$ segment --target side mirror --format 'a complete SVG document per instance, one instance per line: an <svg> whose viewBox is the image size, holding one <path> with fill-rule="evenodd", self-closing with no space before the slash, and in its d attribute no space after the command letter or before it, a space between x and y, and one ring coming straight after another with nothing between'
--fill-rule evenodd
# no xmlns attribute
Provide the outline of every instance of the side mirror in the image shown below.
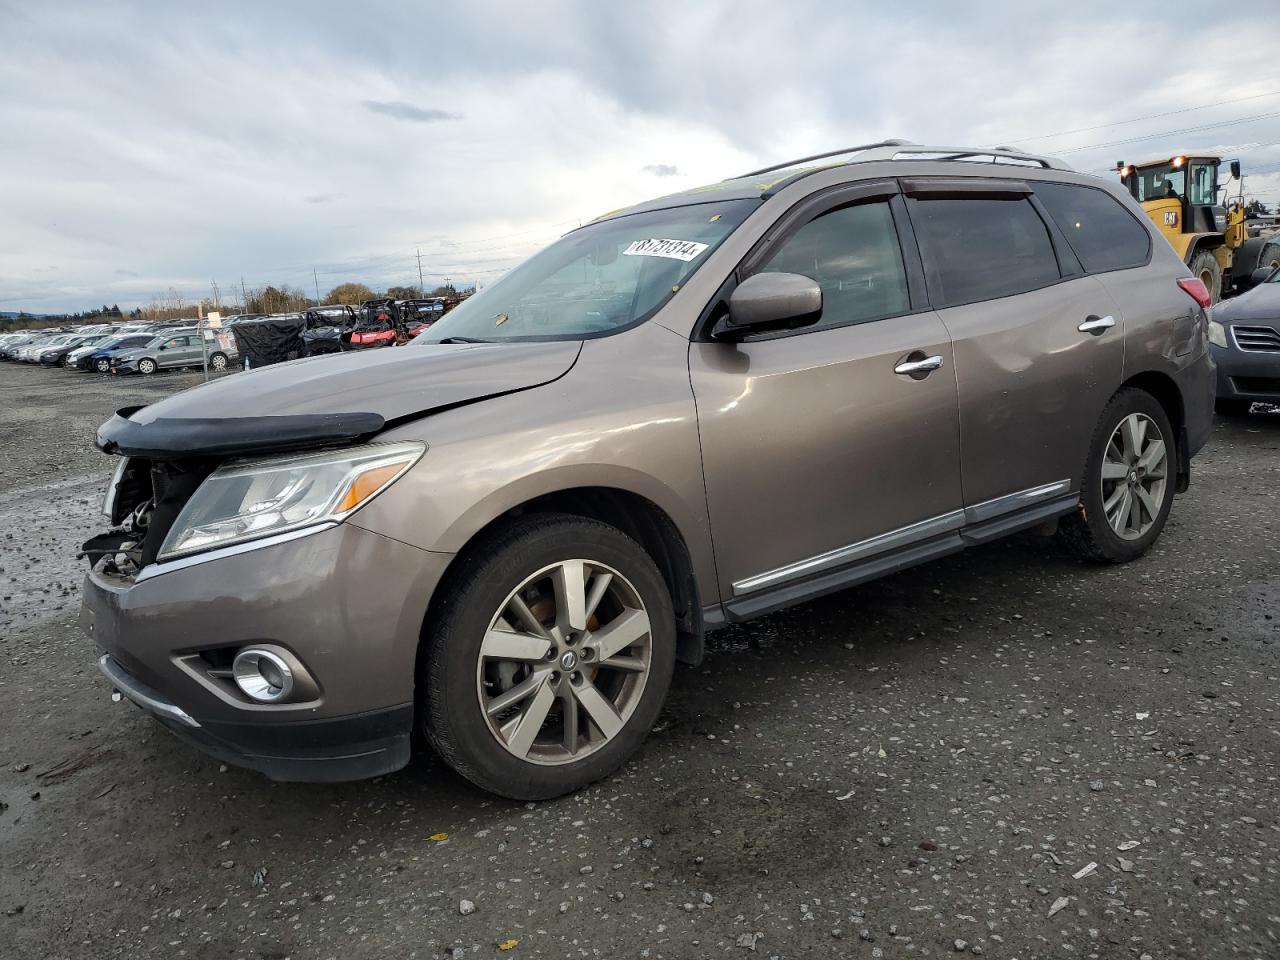
<svg viewBox="0 0 1280 960"><path fill-rule="evenodd" d="M750 277L738 285L730 297L728 315L718 323L713 335L727 339L731 339L752 333L773 331L810 325L820 318L823 303L822 292L817 282L806 276L789 273L761 273Z"/></svg>
<svg viewBox="0 0 1280 960"><path fill-rule="evenodd" d="M1274 268L1270 267L1261 267L1256 269L1251 273L1250 278L1251 284L1256 285L1264 283L1270 277L1273 272Z"/></svg>
<svg viewBox="0 0 1280 960"><path fill-rule="evenodd" d="M1241 164L1239 160L1231 161L1229 166L1231 177L1237 180L1241 179Z"/></svg>

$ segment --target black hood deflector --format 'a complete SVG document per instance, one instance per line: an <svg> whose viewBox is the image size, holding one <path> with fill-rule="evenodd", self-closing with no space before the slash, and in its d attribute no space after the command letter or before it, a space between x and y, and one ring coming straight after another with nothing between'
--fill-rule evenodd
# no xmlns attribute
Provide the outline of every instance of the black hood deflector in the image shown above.
<svg viewBox="0 0 1280 960"><path fill-rule="evenodd" d="M147 423L139 423L129 418L142 406L121 409L98 429L96 443L104 453L153 459L178 459L251 455L261 453L292 452L351 444L377 434L385 425L385 419L377 413L359 412L218 418L158 418Z"/></svg>

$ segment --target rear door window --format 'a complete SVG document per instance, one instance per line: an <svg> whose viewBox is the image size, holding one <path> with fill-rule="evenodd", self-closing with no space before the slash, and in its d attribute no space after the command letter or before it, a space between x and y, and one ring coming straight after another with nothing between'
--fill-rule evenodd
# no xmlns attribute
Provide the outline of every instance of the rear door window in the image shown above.
<svg viewBox="0 0 1280 960"><path fill-rule="evenodd" d="M1056 283L1061 277L1048 229L1028 199L1000 199L977 196L959 199L912 198L910 202L911 217L923 257L931 302L937 308L1005 297Z"/></svg>
<svg viewBox="0 0 1280 960"><path fill-rule="evenodd" d="M822 289L823 299L822 315L816 327L830 327L871 321L906 313L910 309L906 274L889 204L885 202L870 202L832 210L805 224L787 239L759 272L782 272L799 274L815 280Z"/></svg>
<svg viewBox="0 0 1280 960"><path fill-rule="evenodd" d="M1036 195L1050 214L1087 271L1092 273L1113 271L1143 265L1149 260L1151 241L1148 231L1120 202L1103 190L1077 185L1039 182L1034 185Z"/></svg>

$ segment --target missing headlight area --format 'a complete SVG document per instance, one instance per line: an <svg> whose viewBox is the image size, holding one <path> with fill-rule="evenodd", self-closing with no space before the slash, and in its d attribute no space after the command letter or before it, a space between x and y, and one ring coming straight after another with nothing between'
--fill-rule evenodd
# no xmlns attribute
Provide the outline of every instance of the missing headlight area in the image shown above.
<svg viewBox="0 0 1280 960"><path fill-rule="evenodd" d="M183 507L203 481L217 466L216 460L161 461L133 457L125 459L113 477L106 504L110 528L82 544L82 554L101 575L132 580L142 568L155 561L166 536Z"/></svg>

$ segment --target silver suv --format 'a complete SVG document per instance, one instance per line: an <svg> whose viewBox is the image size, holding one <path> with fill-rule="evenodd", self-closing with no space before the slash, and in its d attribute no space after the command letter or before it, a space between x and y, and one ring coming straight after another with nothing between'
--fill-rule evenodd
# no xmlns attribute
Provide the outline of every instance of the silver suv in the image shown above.
<svg viewBox="0 0 1280 960"><path fill-rule="evenodd" d="M521 799L557 796L610 773L638 748L657 717L677 662L699 663L705 633L1033 526L1056 524L1067 545L1095 562L1132 561L1155 542L1211 428L1214 374L1207 341L1206 292L1121 187L1036 156L888 142L800 160L606 215L564 237L449 313L409 347L299 361L208 384L144 408L125 408L99 429L98 446L119 459L106 503L113 527L84 545L91 562L81 615L112 685L171 729L217 756L285 780L338 780L379 775L405 765L418 732L459 772L487 790Z"/></svg>

